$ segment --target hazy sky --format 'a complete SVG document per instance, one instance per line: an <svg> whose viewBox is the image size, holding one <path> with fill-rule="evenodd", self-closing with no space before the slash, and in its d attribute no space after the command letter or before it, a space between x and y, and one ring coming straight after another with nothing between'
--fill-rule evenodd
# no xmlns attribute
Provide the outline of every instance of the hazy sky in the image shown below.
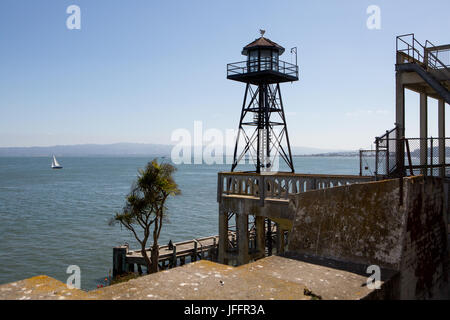
<svg viewBox="0 0 450 320"><path fill-rule="evenodd" d="M194 120L203 121L203 128L235 129L238 124L245 85L226 79L226 63L244 60L240 53L244 46L258 37L260 28L267 30L265 36L287 48L281 59L290 62L292 58L288 50L297 45L299 54L300 81L281 85L292 145L324 148L353 149L370 147L374 137L393 127L395 92L394 82L395 36L413 32L420 41L429 40L436 44L450 44L449 1L366 1L362 0L346 1L228 1L73 0L1 0L0 8L0 146L43 146L63 144L132 142L169 143L172 131L182 127L193 131ZM418 94L407 93L407 136L418 136ZM81 7L81 30L70 30L66 28L67 7L73 3ZM381 7L381 30L370 30L366 27L367 7L372 4ZM430 100L429 126L431 135L437 136L437 102Z"/></svg>

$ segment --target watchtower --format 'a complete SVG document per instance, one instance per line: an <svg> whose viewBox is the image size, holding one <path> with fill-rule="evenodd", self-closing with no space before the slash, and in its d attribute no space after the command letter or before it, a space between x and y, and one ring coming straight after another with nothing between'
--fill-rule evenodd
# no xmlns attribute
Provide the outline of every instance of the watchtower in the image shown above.
<svg viewBox="0 0 450 320"><path fill-rule="evenodd" d="M248 60L227 64L227 79L246 83L244 99L240 118L238 135L235 146L231 172L235 169L239 162L248 154L255 165L255 173L278 171L274 166L275 159L279 155L287 165L290 171L294 172L293 163L280 87L280 83L298 81L298 65L279 60L285 50L282 46L264 37L264 31L260 29L261 37L245 46L242 51L242 55L246 56Z"/></svg>

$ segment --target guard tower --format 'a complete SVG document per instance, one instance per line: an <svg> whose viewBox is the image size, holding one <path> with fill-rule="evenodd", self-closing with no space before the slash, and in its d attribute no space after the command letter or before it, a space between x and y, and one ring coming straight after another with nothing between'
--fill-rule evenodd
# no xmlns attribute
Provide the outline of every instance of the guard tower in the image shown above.
<svg viewBox="0 0 450 320"><path fill-rule="evenodd" d="M276 43L264 37L265 30L260 30L262 36L243 48L242 55L248 57L246 61L227 64L227 78L233 80L245 83L246 87L239 125L239 129L234 152L233 162L231 170L233 172L241 160L247 155L254 163L256 173L278 171L274 164L279 155L287 165L289 170L294 173L294 169L280 87L280 83L298 81L298 66L278 59L284 53L285 49Z"/></svg>

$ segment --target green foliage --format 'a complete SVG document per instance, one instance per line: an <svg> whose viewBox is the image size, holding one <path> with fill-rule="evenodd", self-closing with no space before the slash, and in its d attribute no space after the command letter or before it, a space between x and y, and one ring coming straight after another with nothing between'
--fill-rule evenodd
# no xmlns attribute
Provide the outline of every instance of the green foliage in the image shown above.
<svg viewBox="0 0 450 320"><path fill-rule="evenodd" d="M144 257L147 258L144 248L150 235L150 228L153 224L153 246L156 248L163 221L167 211L165 204L169 196L174 196L181 193L173 177L173 174L177 169L169 163L158 163L157 158L148 163L144 170L139 170L137 179L133 184L130 192L127 196L125 205L122 211L114 216L113 220L119 223L132 232L137 240L141 245ZM143 230L143 235L137 230L139 229Z"/></svg>

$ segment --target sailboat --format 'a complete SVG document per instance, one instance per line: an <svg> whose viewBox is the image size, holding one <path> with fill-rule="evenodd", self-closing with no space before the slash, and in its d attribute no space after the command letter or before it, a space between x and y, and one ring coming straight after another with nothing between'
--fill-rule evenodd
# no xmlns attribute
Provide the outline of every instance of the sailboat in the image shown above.
<svg viewBox="0 0 450 320"><path fill-rule="evenodd" d="M51 165L52 169L62 169L63 167L59 164L54 155L53 156L52 164Z"/></svg>

